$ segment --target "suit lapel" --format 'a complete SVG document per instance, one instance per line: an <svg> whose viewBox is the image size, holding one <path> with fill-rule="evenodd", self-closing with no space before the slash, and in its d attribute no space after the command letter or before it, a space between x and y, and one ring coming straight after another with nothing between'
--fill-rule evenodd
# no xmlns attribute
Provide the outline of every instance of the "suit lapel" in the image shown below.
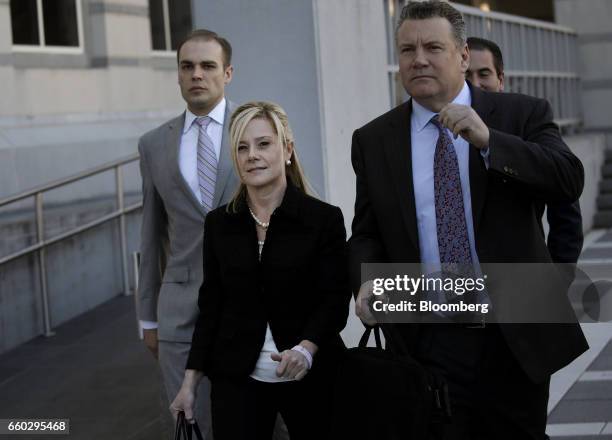
<svg viewBox="0 0 612 440"><path fill-rule="evenodd" d="M411 130L410 122L411 118L412 104L410 100L397 109L390 122L391 128L384 139L383 145L386 157L396 189L398 199L401 212L410 238L418 251L419 247L414 190L412 167Z"/></svg>
<svg viewBox="0 0 612 440"><path fill-rule="evenodd" d="M225 112L223 131L220 153L220 157L218 162L217 173L213 203L213 208L219 206L221 200L233 169L233 165L231 157L231 148L229 140L229 128L230 118L235 106L228 99Z"/></svg>
<svg viewBox="0 0 612 440"><path fill-rule="evenodd" d="M190 200L198 212L205 216L206 212L200 202L193 193L191 189L185 180L180 170L179 161L179 155L180 143L184 124L185 114L183 113L180 117L176 118L169 123L165 144L168 154L168 162L174 179L180 189L184 192L186 197Z"/></svg>
<svg viewBox="0 0 612 440"><path fill-rule="evenodd" d="M479 226L486 197L487 183L487 169L479 150L474 146L470 144L469 165L472 212L474 227L474 232L476 236ZM479 89L470 85L473 108L487 126L491 126L490 119L494 109L486 94Z"/></svg>

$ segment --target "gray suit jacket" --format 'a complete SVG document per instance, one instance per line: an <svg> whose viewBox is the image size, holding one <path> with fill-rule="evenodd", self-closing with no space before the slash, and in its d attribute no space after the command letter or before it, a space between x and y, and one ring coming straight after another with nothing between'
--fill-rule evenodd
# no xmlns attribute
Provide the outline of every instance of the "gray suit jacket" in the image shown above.
<svg viewBox="0 0 612 440"><path fill-rule="evenodd" d="M138 304L138 319L158 322L158 340L181 342L191 342L195 322L199 312L197 302L199 289L203 280L203 231L206 212L184 179L179 169L178 154L184 123L185 113L178 117L143 135L139 142L140 164L143 186L143 206ZM230 116L237 106L227 100L221 150L218 166L213 208L226 203L230 200L238 184L231 158L228 129Z"/></svg>

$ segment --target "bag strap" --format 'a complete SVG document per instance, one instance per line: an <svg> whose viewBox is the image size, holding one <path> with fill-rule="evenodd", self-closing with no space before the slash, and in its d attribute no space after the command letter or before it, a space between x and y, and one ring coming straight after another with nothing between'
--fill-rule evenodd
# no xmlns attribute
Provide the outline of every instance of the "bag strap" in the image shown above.
<svg viewBox="0 0 612 440"><path fill-rule="evenodd" d="M179 411L176 422L174 439L177 440L181 440L183 431L184 429L184 416L185 418L184 412L180 411ZM185 436L186 438L186 433Z"/></svg>
<svg viewBox="0 0 612 440"><path fill-rule="evenodd" d="M177 416L177 419L175 431L175 440L192 440L193 437L193 433L195 433L196 440L203 440L203 437L198 425L194 420L194 424L188 423L185 419L185 415L183 411L180 411Z"/></svg>
<svg viewBox="0 0 612 440"><path fill-rule="evenodd" d="M367 325L364 332L359 341L358 347L362 348L366 347L370 337L372 330L374 330L374 334L375 338L376 348L382 349L382 346L380 333L380 329L378 325L372 327Z"/></svg>
<svg viewBox="0 0 612 440"><path fill-rule="evenodd" d="M187 440L192 440L192 432L195 433L196 440L203 440L203 437L198 425L196 421L195 423L195 420L193 424L187 424Z"/></svg>
<svg viewBox="0 0 612 440"><path fill-rule="evenodd" d="M408 349L404 340L398 331L394 324L385 324L382 330L383 333L387 342L387 347L391 346L397 354L402 355L410 355L410 351Z"/></svg>

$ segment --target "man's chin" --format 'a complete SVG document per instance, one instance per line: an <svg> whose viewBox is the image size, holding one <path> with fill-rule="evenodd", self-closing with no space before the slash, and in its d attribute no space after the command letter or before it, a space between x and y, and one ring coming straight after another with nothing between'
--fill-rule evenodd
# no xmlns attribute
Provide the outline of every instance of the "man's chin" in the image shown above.
<svg viewBox="0 0 612 440"><path fill-rule="evenodd" d="M200 99L191 99L190 98L189 103L192 108L201 109L207 109L212 101L211 99L207 98L208 99L203 99L203 97L200 97Z"/></svg>
<svg viewBox="0 0 612 440"><path fill-rule="evenodd" d="M436 92L433 88L429 87L409 87L411 88L407 88L407 93L413 98L418 100L419 99L427 99L432 97L435 96L435 92Z"/></svg>

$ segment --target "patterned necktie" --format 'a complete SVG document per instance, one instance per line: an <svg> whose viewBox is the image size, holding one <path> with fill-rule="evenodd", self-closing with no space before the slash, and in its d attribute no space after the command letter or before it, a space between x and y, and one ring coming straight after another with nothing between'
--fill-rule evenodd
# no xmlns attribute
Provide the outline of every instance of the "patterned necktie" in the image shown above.
<svg viewBox="0 0 612 440"><path fill-rule="evenodd" d="M440 259L442 270L456 273L465 271L472 264L472 260L466 222L458 161L454 146L447 132L441 125L437 115L430 120L438 129L439 133L434 156L434 185L437 232Z"/></svg>
<svg viewBox="0 0 612 440"><path fill-rule="evenodd" d="M217 159L212 140L205 131L213 119L207 116L196 118L196 122L199 126L199 131L197 151L197 164L201 202L207 211L212 210L217 171Z"/></svg>

